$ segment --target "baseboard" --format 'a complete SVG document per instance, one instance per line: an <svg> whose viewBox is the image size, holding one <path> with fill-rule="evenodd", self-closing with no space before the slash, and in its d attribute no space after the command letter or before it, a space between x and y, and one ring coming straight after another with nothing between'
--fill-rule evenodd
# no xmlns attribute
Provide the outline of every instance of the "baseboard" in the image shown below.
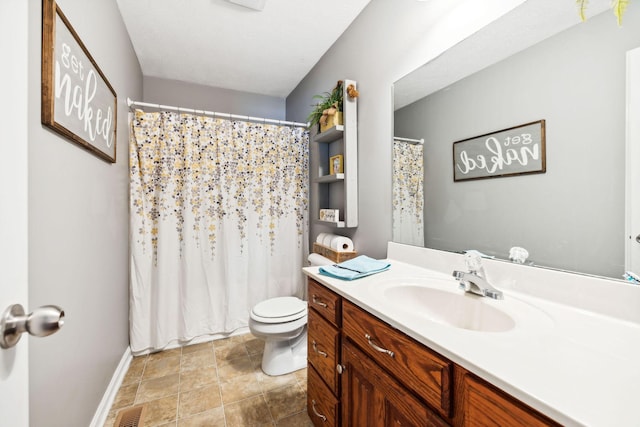
<svg viewBox="0 0 640 427"><path fill-rule="evenodd" d="M90 427L103 427L107 419L109 412L126 374L133 358L130 347L127 347L115 371L91 422Z"/></svg>

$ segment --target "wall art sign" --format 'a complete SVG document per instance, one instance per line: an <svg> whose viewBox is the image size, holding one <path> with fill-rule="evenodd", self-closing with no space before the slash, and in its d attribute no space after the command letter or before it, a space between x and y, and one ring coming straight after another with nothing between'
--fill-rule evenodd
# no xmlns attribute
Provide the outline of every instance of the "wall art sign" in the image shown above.
<svg viewBox="0 0 640 427"><path fill-rule="evenodd" d="M43 0L42 45L42 70L41 91L42 110L41 119L42 123L103 159L112 163L116 161L117 96L114 90L67 19L54 0Z"/></svg>
<svg viewBox="0 0 640 427"><path fill-rule="evenodd" d="M545 121L541 120L459 141L453 143L454 181L459 181L539 173L546 173L545 132Z"/></svg>

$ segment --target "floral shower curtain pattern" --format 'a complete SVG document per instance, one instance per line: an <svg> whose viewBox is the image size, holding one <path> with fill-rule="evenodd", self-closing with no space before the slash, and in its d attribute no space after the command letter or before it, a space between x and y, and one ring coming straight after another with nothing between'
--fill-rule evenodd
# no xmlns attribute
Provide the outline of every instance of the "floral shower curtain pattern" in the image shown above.
<svg viewBox="0 0 640 427"><path fill-rule="evenodd" d="M308 219L308 132L301 128L212 118L181 113L136 111L132 120L130 144L130 235L131 257L130 330L131 348L137 353L160 349L170 344L185 342L204 335L227 333L247 325L251 307L258 302L275 296L302 295L303 279L300 272L307 251Z"/></svg>
<svg viewBox="0 0 640 427"><path fill-rule="evenodd" d="M424 202L423 182L424 178L423 153L423 145L419 144L414 145L399 141L394 141L393 148L393 181L392 185L393 195L393 240L396 242L420 246L424 246L423 206Z"/></svg>

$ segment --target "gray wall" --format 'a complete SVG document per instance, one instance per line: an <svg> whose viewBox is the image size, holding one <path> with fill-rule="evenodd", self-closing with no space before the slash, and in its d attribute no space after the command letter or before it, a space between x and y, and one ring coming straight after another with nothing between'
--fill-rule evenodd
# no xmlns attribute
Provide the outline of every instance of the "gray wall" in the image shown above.
<svg viewBox="0 0 640 427"><path fill-rule="evenodd" d="M106 163L40 124L41 1L29 2L29 257L29 308L47 304L58 304L66 310L66 322L61 331L51 337L30 340L30 425L34 427L76 426L83 427L89 425L101 399L128 345L128 133L126 97L140 99L142 95L142 77L140 68L115 2L111 0L58 0L59 5L118 94L117 164Z"/></svg>
<svg viewBox="0 0 640 427"><path fill-rule="evenodd" d="M392 83L401 77L444 51L519 4L522 0L476 2L471 0L423 3L412 0L372 0L346 32L342 35L286 99L287 120L305 121L311 109L314 95L331 90L339 79L352 79L358 82L360 97L358 102L359 222L358 229L333 229L311 223L310 240L314 241L319 232L336 232L352 237L358 251L374 257L386 256L386 244L391 238L391 143L393 135Z"/></svg>
<svg viewBox="0 0 640 427"><path fill-rule="evenodd" d="M528 249L532 260L537 264L620 278L624 267L625 51L640 45L640 8L629 7L622 29L617 26L610 12L606 12L396 112L395 117L396 130L405 135L425 138L425 247L452 250L477 249L506 259L510 246L522 246ZM543 174L453 183L452 142L545 118L547 132L546 145L547 173Z"/></svg>
<svg viewBox="0 0 640 427"><path fill-rule="evenodd" d="M143 101L145 102L212 111L280 120L285 120L285 99L281 98L207 86L154 77L144 76L143 81Z"/></svg>

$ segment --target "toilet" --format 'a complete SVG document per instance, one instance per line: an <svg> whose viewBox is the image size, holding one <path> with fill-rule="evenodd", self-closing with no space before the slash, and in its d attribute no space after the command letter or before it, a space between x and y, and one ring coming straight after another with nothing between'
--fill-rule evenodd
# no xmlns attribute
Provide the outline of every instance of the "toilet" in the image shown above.
<svg viewBox="0 0 640 427"><path fill-rule="evenodd" d="M290 296L291 297L279 297L266 300L255 305L250 313L249 328L253 335L265 340L265 346L262 361L262 371L268 375L273 376L286 374L304 368L307 362L307 303L299 298Z"/></svg>
<svg viewBox="0 0 640 427"><path fill-rule="evenodd" d="M287 374L306 367L307 361L307 302L299 298L290 296L269 299L256 304L250 312L249 328L253 335L265 340L265 345L262 362L262 370L268 375L274 376ZM334 262L316 253L309 255L309 266L318 266L332 264Z"/></svg>

